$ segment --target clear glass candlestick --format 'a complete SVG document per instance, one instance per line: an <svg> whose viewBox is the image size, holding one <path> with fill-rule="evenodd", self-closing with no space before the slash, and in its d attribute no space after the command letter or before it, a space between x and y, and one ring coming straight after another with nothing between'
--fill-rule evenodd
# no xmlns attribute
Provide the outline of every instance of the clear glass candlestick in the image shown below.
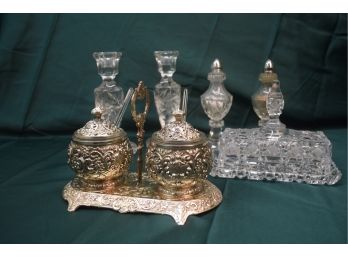
<svg viewBox="0 0 348 257"><path fill-rule="evenodd" d="M273 81L278 79L278 75L275 73L274 68L272 61L268 59L265 64L263 73L261 73L259 77L260 85L258 89L252 97L252 103L254 111L259 118L259 122L258 123L260 127L264 126L268 120L270 118L269 117L266 106L266 102L268 94L270 91Z"/></svg>
<svg viewBox="0 0 348 257"><path fill-rule="evenodd" d="M173 113L174 111L178 111L180 107L181 97L181 86L173 80L173 75L176 69L176 62L179 52L177 51L155 51L155 57L158 65L158 69L161 75L161 79L159 83L155 86L154 96L157 112L159 116L159 120L162 128L167 124L175 120Z"/></svg>
<svg viewBox="0 0 348 257"><path fill-rule="evenodd" d="M223 82L226 78L225 74L222 69L222 65L218 59L215 59L211 67L211 71L208 75L208 80L210 81L210 85L208 89L201 97L201 103L204 110L209 119L210 130L209 135L210 142L213 149L218 147L218 143L224 124L223 120L229 111L232 105L233 97L225 88Z"/></svg>
<svg viewBox="0 0 348 257"><path fill-rule="evenodd" d="M122 53L120 52L96 52L92 54L96 61L98 72L102 79L102 83L94 90L95 98L95 106L101 109L103 114L102 119L107 121L114 125L117 125L117 118L122 108L123 103L124 99L124 93L121 87L117 85L114 79L118 73L119 60L120 60Z"/></svg>

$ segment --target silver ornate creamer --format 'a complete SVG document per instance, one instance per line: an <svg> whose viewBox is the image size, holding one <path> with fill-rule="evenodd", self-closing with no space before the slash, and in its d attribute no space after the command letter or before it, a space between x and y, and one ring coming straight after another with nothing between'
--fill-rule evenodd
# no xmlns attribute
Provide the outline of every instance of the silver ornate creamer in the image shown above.
<svg viewBox="0 0 348 257"><path fill-rule="evenodd" d="M96 117L94 119L86 123L86 125L75 132L68 148L68 163L72 169L77 173L72 183L73 187L88 191L101 190L116 186L122 184L127 176L132 154L130 143L126 133L122 130L101 119L101 112L98 108L94 108L91 113Z"/></svg>
<svg viewBox="0 0 348 257"><path fill-rule="evenodd" d="M158 184L158 189L161 194L168 198L175 199L189 199L202 191L202 180L206 179L212 164L212 154L205 134L195 129L188 123L184 121L183 112L179 111L174 113L175 121L168 124L159 131L154 133L151 139L146 156L146 169L149 174Z"/></svg>

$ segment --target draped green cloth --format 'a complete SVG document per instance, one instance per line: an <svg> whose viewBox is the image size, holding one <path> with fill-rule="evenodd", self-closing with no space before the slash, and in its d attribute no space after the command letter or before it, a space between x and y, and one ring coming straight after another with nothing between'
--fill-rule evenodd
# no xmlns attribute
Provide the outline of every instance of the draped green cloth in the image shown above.
<svg viewBox="0 0 348 257"><path fill-rule="evenodd" d="M347 14L341 14L29 14L1 14L0 19L0 238L0 243L347 243ZM281 119L289 128L324 131L332 143L333 159L343 174L341 181L333 186L317 186L293 183L260 182L234 179L209 178L223 193L223 201L219 207L207 213L189 217L185 226L178 226L171 217L165 215L145 214L121 214L111 210L82 207L73 213L67 212L67 204L60 195L64 186L74 175L68 166L66 152L72 133L90 119L90 112L94 104L93 89L100 84L92 51L123 51L117 83L125 90L143 80L151 91L160 78L153 54L154 50L180 50L174 79L189 90L188 121L198 129L208 132L208 122L200 103L200 96L208 87L207 73L214 58L220 58L227 77L224 85L235 96L232 108L225 120L226 127L256 127L258 120L252 109L250 97L258 88L258 77L267 58L271 58L278 74L285 100L285 108ZM160 127L153 103L145 127L148 136ZM135 126L128 109L121 125L135 141Z"/></svg>

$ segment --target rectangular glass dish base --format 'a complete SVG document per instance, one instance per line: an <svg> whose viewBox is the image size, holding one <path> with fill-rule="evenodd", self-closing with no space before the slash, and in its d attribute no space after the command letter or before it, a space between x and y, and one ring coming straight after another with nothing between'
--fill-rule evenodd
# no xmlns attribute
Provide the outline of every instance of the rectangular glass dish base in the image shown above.
<svg viewBox="0 0 348 257"><path fill-rule="evenodd" d="M321 130L316 132L310 131L302 131L289 129L288 134L284 135L279 138L267 138L260 128L251 129L236 129L226 128L220 139L218 157L214 161L213 167L210 175L225 178L243 178L253 180L269 180L285 182L295 182L322 185L332 185L338 182L341 177L341 173L331 158L331 143Z"/></svg>
<svg viewBox="0 0 348 257"><path fill-rule="evenodd" d="M86 191L81 188L72 187L72 182L70 182L64 187L63 194L63 198L68 201L68 211L73 212L80 206L88 206L112 209L121 213L134 212L140 212L160 214L164 214L172 216L178 225L183 225L186 221L189 215L202 213L210 210L219 205L222 200L222 195L219 189L207 180L202 180L203 191L187 200L178 200L166 199L157 192L156 185L153 180L147 176L143 177L141 185L137 184L136 174L130 172L125 184L114 188L102 191Z"/></svg>

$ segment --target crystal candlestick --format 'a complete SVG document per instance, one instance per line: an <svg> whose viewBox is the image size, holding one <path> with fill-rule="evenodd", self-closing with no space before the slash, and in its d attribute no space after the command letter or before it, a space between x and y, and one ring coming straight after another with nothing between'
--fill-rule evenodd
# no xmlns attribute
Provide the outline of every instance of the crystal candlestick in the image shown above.
<svg viewBox="0 0 348 257"><path fill-rule="evenodd" d="M94 90L95 98L95 106L101 109L103 114L102 119L107 121L116 126L117 118L122 108L123 103L124 99L124 93L121 87L117 85L114 79L118 73L118 69L119 61L121 57L122 53L120 52L96 52L92 54L96 61L98 72L102 79L102 83Z"/></svg>
<svg viewBox="0 0 348 257"><path fill-rule="evenodd" d="M176 69L176 62L179 52L177 51L155 51L155 57L158 65L158 69L161 75L161 79L159 83L155 86L154 96L156 108L159 116L159 120L162 128L167 124L175 120L172 112L179 110L180 106L181 96L181 86L173 80L173 75Z"/></svg>
<svg viewBox="0 0 348 257"><path fill-rule="evenodd" d="M259 118L259 122L258 123L260 127L264 126L267 121L269 117L266 106L266 102L268 94L270 91L273 81L278 79L278 75L274 71L274 67L272 62L269 58L265 64L264 68L264 72L260 74L259 79L261 85L252 97L252 102L253 108L256 114Z"/></svg>
<svg viewBox="0 0 348 257"><path fill-rule="evenodd" d="M215 59L211 67L211 71L208 75L208 80L210 81L210 85L208 89L201 97L201 103L204 110L206 114L209 118L209 123L210 127L209 138L212 148L215 149L218 147L218 143L224 124L223 120L229 111L232 105L233 97L225 88L223 82L226 78L225 74L222 69L222 65L218 59Z"/></svg>
<svg viewBox="0 0 348 257"><path fill-rule="evenodd" d="M286 126L282 123L280 122L279 117L282 113L282 111L284 107L284 100L283 95L280 89L280 84L278 80L275 80L273 83L269 93L266 101L266 105L267 111L269 115L269 118L266 123L262 128L268 138L277 138L283 135L287 132Z"/></svg>

